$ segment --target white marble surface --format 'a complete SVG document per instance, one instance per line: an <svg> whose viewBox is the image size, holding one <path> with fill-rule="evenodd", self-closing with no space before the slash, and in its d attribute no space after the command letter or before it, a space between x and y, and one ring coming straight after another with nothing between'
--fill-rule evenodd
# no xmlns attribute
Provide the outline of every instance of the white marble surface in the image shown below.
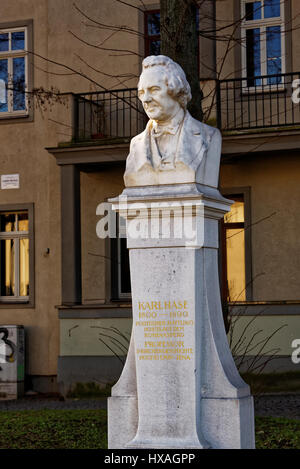
<svg viewBox="0 0 300 469"><path fill-rule="evenodd" d="M130 348L122 375L112 391L108 406L109 448L255 448L253 404L248 385L243 382L236 368L228 345L222 314L218 273L218 222L230 208L231 201L224 199L217 189L221 148L221 136L218 130L201 123L191 117L186 108L191 95L183 70L166 56L145 58L138 87L139 97L150 120L144 132L132 139L124 177L126 188L121 196L111 200L113 207L127 222L127 245L129 249L132 292L133 326ZM182 229L184 222L191 230Z"/></svg>
<svg viewBox="0 0 300 469"><path fill-rule="evenodd" d="M160 239L130 237L129 229L128 242L130 250L133 314L132 340L128 357L122 376L113 391L109 406L109 448L254 448L254 430L253 405L248 386L240 378L229 349L224 327L219 292L218 269L218 221L228 209L231 203L210 189L204 195L205 187L190 192L190 196L182 190L182 197L178 185L176 195L172 198L167 190L169 204L185 202L190 205L189 217L194 218L197 242L187 247L184 236L177 240L173 238L164 238L162 229ZM131 204L160 204L160 200L146 196L144 188L139 190L140 199L136 190L126 189L127 212L122 198L114 200L113 204L131 224ZM133 417L127 430L122 430L123 437L116 437L118 431L115 423L125 410L127 398ZM166 203L160 206L161 213L168 212L168 207ZM160 189L152 187L154 197ZM202 207L200 213L194 207ZM118 395L121 399L118 406Z"/></svg>
<svg viewBox="0 0 300 469"><path fill-rule="evenodd" d="M191 99L190 88L183 71L180 66L167 57L163 56L145 58L143 65L143 69L138 86L138 94L149 120L145 130L132 139L124 176L125 186L129 187L166 184L189 183L195 182L217 187L221 146L221 136L219 130L204 124L192 118L187 109L187 103Z"/></svg>

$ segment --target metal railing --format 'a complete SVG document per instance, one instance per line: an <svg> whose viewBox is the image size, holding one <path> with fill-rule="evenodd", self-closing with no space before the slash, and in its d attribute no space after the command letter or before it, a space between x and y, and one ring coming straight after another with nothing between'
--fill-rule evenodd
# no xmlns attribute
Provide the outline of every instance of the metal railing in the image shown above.
<svg viewBox="0 0 300 469"><path fill-rule="evenodd" d="M300 97L300 72L263 76L217 80L211 109L216 117L216 124L222 131L247 131L251 130L300 125L300 106L294 98ZM106 140L120 138L130 138L143 131L148 119L138 98L136 88L77 94L75 94L75 126L74 139L76 143L97 140ZM211 116L207 116L208 121Z"/></svg>
<svg viewBox="0 0 300 469"><path fill-rule="evenodd" d="M290 73L231 79L221 80L217 81L216 95L217 109L217 117L218 127L223 130L231 131L293 126L300 125L300 106L295 99L300 82L294 81L300 79L300 72L295 73Z"/></svg>
<svg viewBox="0 0 300 469"><path fill-rule="evenodd" d="M138 98L136 88L131 89L109 90L109 91L75 94L75 129L74 136L75 142L117 138L129 138L139 133L144 129L147 119L142 106Z"/></svg>

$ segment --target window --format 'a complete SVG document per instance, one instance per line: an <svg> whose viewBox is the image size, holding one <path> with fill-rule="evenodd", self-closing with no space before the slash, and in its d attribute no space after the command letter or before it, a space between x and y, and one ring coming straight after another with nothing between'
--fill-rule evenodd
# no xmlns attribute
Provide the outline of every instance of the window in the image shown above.
<svg viewBox="0 0 300 469"><path fill-rule="evenodd" d="M285 52L284 29L284 0L274 0L248 1L242 0L242 60L243 76L247 77L247 87L257 87L265 85L277 85L283 83L283 78L281 74L285 72ZM269 76L265 78L261 78L265 75Z"/></svg>
<svg viewBox="0 0 300 469"><path fill-rule="evenodd" d="M117 237L111 239L111 255L112 263L111 267L112 295L112 300L125 299L131 299L130 267L129 269L129 252L127 248L126 231L126 223L125 219L117 214Z"/></svg>
<svg viewBox="0 0 300 469"><path fill-rule="evenodd" d="M222 240L221 244L222 258L222 298L223 302L235 302L246 301L247 297L247 281L246 277L247 273L246 264L246 249L247 237L245 227L245 211L244 194L226 195L226 198L234 200L230 211L224 217L221 228L221 233Z"/></svg>
<svg viewBox="0 0 300 469"><path fill-rule="evenodd" d="M160 10L154 10L145 12L145 56L154 55L160 55Z"/></svg>
<svg viewBox="0 0 300 469"><path fill-rule="evenodd" d="M0 29L0 117L21 116L28 114L28 59L26 50L28 50L28 35L27 26L7 29Z"/></svg>
<svg viewBox="0 0 300 469"><path fill-rule="evenodd" d="M33 238L32 233L32 208L25 209L4 211L0 210L0 303L28 303L32 302L33 294L33 255L32 242Z"/></svg>
<svg viewBox="0 0 300 469"><path fill-rule="evenodd" d="M144 27L145 35L145 58L149 55L160 55L160 10L152 10L144 12L144 19L145 23ZM197 9L196 19L197 25L197 30L199 30L199 9Z"/></svg>

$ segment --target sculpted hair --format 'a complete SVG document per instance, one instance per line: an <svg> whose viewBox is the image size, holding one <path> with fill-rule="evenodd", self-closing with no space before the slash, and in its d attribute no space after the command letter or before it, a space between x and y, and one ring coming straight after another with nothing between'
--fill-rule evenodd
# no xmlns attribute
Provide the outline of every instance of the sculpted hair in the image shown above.
<svg viewBox="0 0 300 469"><path fill-rule="evenodd" d="M143 71L153 67L158 66L162 67L163 72L165 81L168 88L168 92L173 98L177 99L182 107L186 109L188 103L192 98L190 86L186 78L186 76L181 66L168 57L163 55L156 56L150 56L146 57L143 61Z"/></svg>

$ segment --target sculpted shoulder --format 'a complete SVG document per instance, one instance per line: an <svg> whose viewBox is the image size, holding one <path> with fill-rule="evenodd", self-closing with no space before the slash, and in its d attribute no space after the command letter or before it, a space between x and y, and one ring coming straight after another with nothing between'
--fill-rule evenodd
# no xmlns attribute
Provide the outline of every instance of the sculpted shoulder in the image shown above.
<svg viewBox="0 0 300 469"><path fill-rule="evenodd" d="M147 128L145 128L144 131L137 135L132 138L130 142L130 152L143 141L147 133Z"/></svg>
<svg viewBox="0 0 300 469"><path fill-rule="evenodd" d="M213 137L216 138L221 139L221 134L218 128L213 127L206 124L200 121L195 119L189 114L189 124L194 134L200 134L204 137L202 138L209 143Z"/></svg>
<svg viewBox="0 0 300 469"><path fill-rule="evenodd" d="M131 139L129 153L126 162L126 168L125 175L127 178L128 173L137 172L147 163L149 151L147 139L148 131L148 124L143 132L142 132Z"/></svg>

